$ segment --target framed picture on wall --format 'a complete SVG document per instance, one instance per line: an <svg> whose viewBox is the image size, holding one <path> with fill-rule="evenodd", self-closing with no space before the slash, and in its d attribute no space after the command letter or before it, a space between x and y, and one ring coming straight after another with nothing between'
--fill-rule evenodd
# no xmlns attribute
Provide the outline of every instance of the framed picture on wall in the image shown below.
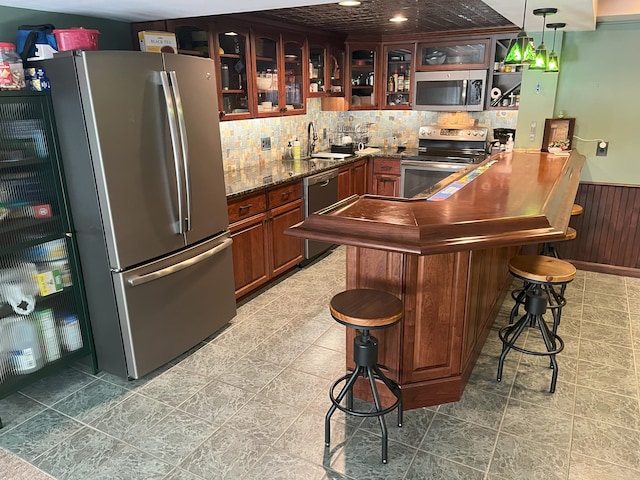
<svg viewBox="0 0 640 480"><path fill-rule="evenodd" d="M575 118L553 118L545 120L545 125L542 144L541 151L548 152L550 147L554 150L558 148L563 151L567 151L572 149L572 143L575 124Z"/></svg>

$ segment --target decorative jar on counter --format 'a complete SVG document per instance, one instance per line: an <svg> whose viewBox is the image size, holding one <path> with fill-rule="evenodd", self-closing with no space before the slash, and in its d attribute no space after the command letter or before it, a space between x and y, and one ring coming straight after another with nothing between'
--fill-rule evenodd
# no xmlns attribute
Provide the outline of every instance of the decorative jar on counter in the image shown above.
<svg viewBox="0 0 640 480"><path fill-rule="evenodd" d="M18 54L17 54L15 45L11 43L0 42L0 90L17 90L25 88L25 78L22 60Z"/></svg>

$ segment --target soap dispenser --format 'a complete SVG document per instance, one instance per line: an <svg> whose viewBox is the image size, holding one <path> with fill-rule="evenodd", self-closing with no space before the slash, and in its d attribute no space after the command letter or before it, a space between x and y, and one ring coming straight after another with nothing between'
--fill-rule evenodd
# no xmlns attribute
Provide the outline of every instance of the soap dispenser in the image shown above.
<svg viewBox="0 0 640 480"><path fill-rule="evenodd" d="M301 159L301 146L299 140L296 138L293 143L293 160L297 160Z"/></svg>
<svg viewBox="0 0 640 480"><path fill-rule="evenodd" d="M505 148L505 151L508 152L512 152L514 148L514 142L512 133L509 133Z"/></svg>
<svg viewBox="0 0 640 480"><path fill-rule="evenodd" d="M293 158L293 148L291 140L288 140L287 146L285 148L284 156L284 160L292 160Z"/></svg>

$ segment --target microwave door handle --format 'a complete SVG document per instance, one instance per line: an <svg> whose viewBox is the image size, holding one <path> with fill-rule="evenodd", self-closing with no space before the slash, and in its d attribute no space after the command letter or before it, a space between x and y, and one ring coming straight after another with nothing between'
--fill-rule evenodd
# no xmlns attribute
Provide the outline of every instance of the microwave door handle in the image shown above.
<svg viewBox="0 0 640 480"><path fill-rule="evenodd" d="M171 141L176 179L178 211L178 223L177 233L184 234L183 221L183 193L182 188L183 184L182 175L182 169L180 163L180 151L178 147L178 130L175 117L175 106L171 92L168 76L165 71L161 71L160 74L162 87L166 105L168 122Z"/></svg>
<svg viewBox="0 0 640 480"><path fill-rule="evenodd" d="M468 85L468 79L467 81L466 79L462 81L462 85L460 103L461 106L466 106L467 89Z"/></svg>
<svg viewBox="0 0 640 480"><path fill-rule="evenodd" d="M181 142L183 166L185 175L184 182L186 197L186 208L185 231L191 231L191 211L192 203L191 199L192 195L191 187L190 164L190 159L188 149L188 142L182 101L178 85L177 76L175 71L169 71L169 77L170 77L175 99L177 116Z"/></svg>

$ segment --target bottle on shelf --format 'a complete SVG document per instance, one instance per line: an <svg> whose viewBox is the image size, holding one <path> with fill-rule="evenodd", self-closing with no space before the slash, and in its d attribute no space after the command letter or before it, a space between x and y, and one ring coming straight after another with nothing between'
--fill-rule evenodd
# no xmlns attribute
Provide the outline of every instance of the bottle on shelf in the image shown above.
<svg viewBox="0 0 640 480"><path fill-rule="evenodd" d="M404 85L404 90L405 92L409 92L410 90L410 69L408 65L405 72Z"/></svg>
<svg viewBox="0 0 640 480"><path fill-rule="evenodd" d="M394 92L397 91L398 85L398 72L396 71L395 70L393 74L394 84Z"/></svg>
<svg viewBox="0 0 640 480"><path fill-rule="evenodd" d="M394 92L395 87L394 78L393 76L389 76L387 91L388 89L388 92Z"/></svg>
<svg viewBox="0 0 640 480"><path fill-rule="evenodd" d="M399 73L398 72L396 91L400 92L404 91L404 73L401 66L401 69Z"/></svg>

